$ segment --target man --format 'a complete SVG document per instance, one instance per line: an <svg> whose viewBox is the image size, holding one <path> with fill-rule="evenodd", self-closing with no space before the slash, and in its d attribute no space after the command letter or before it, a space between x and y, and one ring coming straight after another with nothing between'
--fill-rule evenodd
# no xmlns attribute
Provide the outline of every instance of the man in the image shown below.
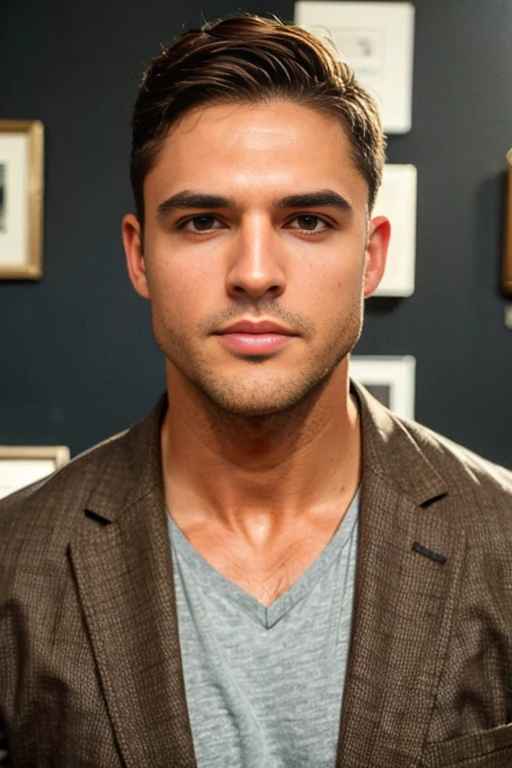
<svg viewBox="0 0 512 768"><path fill-rule="evenodd" d="M142 83L133 119L132 180L138 214L124 217L123 236L129 273L136 291L150 300L155 337L166 359L167 395L147 420L80 457L50 479L15 494L0 505L0 716L13 766L325 768L512 766L512 476L419 426L397 419L348 378L348 356L361 332L363 300L375 290L383 273L390 228L386 218L370 216L382 170L385 143L374 103L323 43L296 27L253 17L231 18L183 35L152 63Z"/></svg>

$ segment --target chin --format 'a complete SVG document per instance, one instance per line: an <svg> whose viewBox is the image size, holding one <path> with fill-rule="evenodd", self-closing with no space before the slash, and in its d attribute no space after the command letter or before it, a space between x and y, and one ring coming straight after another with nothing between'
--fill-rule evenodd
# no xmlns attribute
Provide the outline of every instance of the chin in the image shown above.
<svg viewBox="0 0 512 768"><path fill-rule="evenodd" d="M285 402L287 403L277 402L236 402L221 400L215 400L211 399L212 404L225 413L234 416L249 419L261 419L270 418L278 415L289 412L299 405L301 401L297 402Z"/></svg>
<svg viewBox="0 0 512 768"><path fill-rule="evenodd" d="M295 380L286 382L281 380L270 385L268 382L243 386L241 382L233 383L228 386L199 386L202 395L218 410L233 416L251 419L269 418L282 414L288 413L301 406L314 401L325 385L329 377L325 376L313 381L299 381Z"/></svg>

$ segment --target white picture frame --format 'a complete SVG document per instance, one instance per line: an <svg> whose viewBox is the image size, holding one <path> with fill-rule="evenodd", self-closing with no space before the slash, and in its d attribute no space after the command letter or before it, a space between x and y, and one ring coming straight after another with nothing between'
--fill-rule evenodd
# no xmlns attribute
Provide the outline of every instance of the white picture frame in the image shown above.
<svg viewBox="0 0 512 768"><path fill-rule="evenodd" d="M354 69L357 79L375 98L379 106L385 132L392 134L403 134L409 132L412 126L413 61L415 8L410 2L342 2L318 0L299 0L295 5L294 22L308 29L321 37L329 37L337 48L340 58L345 61Z"/></svg>
<svg viewBox="0 0 512 768"><path fill-rule="evenodd" d="M18 490L51 474L67 463L70 458L70 449L66 446L0 446L0 499Z"/></svg>
<svg viewBox="0 0 512 768"><path fill-rule="evenodd" d="M25 121L3 120L0 124L0 279L39 279L43 276L42 259L43 183L43 158L44 128L40 121Z"/></svg>
<svg viewBox="0 0 512 768"><path fill-rule="evenodd" d="M410 297L415 289L416 240L417 220L417 168L410 164L385 164L383 171L383 180L377 196L372 216L385 215L391 222L391 238L389 246L386 267L381 283L373 295L387 297Z"/></svg>
<svg viewBox="0 0 512 768"><path fill-rule="evenodd" d="M349 375L365 387L384 405L401 417L412 420L414 419L415 404L415 381L416 361L413 356L374 356L352 355L349 361Z"/></svg>

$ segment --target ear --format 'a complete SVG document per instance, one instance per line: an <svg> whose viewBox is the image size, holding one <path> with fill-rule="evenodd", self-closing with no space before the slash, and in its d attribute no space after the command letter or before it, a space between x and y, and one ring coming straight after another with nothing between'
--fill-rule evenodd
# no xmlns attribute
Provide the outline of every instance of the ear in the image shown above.
<svg viewBox="0 0 512 768"><path fill-rule="evenodd" d="M122 223L122 235L129 276L133 286L138 293L145 298L150 297L146 274L140 225L138 220L135 215L129 214L124 217Z"/></svg>
<svg viewBox="0 0 512 768"><path fill-rule="evenodd" d="M391 226L389 220L382 215L371 220L369 226L369 230L366 251L364 282L364 298L368 298L377 288L382 278L386 264L386 260L391 231Z"/></svg>

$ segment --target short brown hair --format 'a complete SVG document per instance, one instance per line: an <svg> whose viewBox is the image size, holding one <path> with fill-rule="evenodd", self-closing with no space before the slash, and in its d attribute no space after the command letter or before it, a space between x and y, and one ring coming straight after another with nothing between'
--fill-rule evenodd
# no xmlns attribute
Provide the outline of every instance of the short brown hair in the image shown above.
<svg viewBox="0 0 512 768"><path fill-rule="evenodd" d="M381 180L384 160L385 140L377 108L372 98L358 84L351 69L337 59L334 49L305 29L276 19L247 15L228 18L186 32L154 59L143 78L134 110L131 164L131 179L139 220L143 223L143 184L146 176L156 162L160 148L173 124L192 108L211 102L222 103L262 103L277 99L291 101L339 118L351 142L353 162L367 182L369 190L369 207L371 211Z"/></svg>

